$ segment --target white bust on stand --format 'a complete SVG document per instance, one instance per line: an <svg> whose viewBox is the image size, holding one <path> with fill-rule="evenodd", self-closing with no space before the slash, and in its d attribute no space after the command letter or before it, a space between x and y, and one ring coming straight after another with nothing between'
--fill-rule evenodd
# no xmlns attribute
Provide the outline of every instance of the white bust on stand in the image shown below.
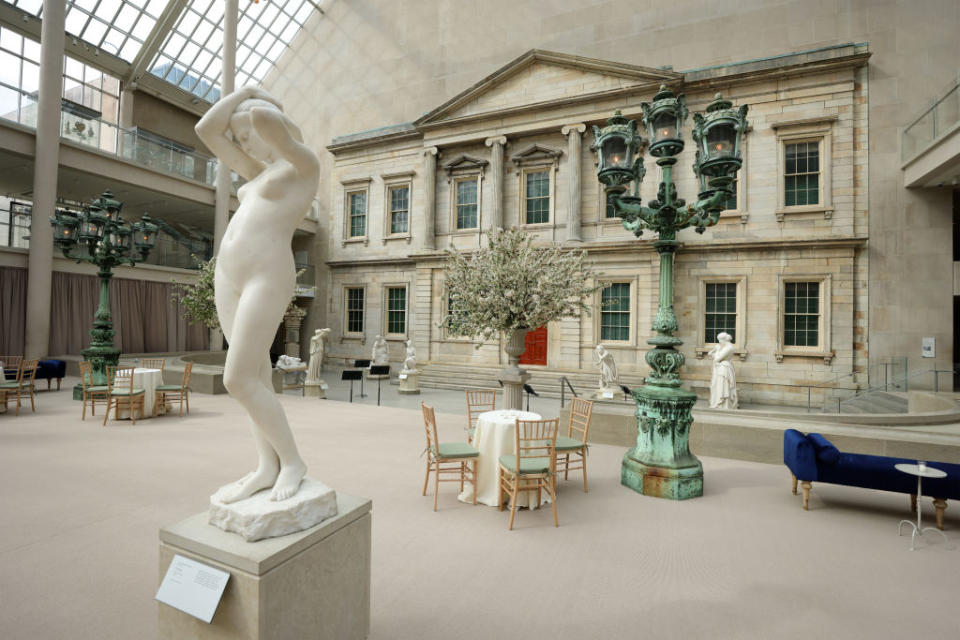
<svg viewBox="0 0 960 640"><path fill-rule="evenodd" d="M738 409L738 402L735 371L731 359L734 353L734 347L731 336L726 332L722 332L717 335L718 344L707 353L713 358L713 369L710 390L710 408L733 409Z"/></svg>
<svg viewBox="0 0 960 640"><path fill-rule="evenodd" d="M224 169L232 169L248 181L238 191L239 208L229 221L218 250L215 271L215 299L220 325L230 345L224 367L223 384L249 417L259 460L255 469L235 482L224 486L210 498L210 524L238 533L248 540L283 535L306 529L337 513L336 493L321 482L305 478L307 467L300 455L284 410L272 388L269 348L295 290L296 270L290 246L295 229L311 205L318 188L320 165L316 154L304 142L299 128L285 115L279 102L263 90L249 85L227 95L211 107L196 126L197 136L215 153Z"/></svg>
<svg viewBox="0 0 960 640"><path fill-rule="evenodd" d="M595 352L595 359L594 366L598 366L600 370L599 388L595 395L598 398L612 398L614 394L621 391L618 372L614 357L603 345L597 345Z"/></svg>

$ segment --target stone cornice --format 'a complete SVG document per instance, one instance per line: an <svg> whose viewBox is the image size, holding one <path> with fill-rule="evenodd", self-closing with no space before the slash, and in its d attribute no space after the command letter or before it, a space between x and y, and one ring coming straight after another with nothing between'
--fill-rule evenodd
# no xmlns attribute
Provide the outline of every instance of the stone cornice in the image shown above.
<svg viewBox="0 0 960 640"><path fill-rule="evenodd" d="M416 259L405 256L399 256L397 257L384 257L367 259L345 260L333 260L327 261L323 264L331 268L381 266L394 266L415 265Z"/></svg>

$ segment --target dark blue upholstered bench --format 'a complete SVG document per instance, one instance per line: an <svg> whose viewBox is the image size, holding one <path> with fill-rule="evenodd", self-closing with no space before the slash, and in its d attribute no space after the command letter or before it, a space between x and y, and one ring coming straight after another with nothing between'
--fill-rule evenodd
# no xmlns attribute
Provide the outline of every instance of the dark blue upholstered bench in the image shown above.
<svg viewBox="0 0 960 640"><path fill-rule="evenodd" d="M62 380L65 375L66 367L66 362L61 360L41 360L36 374L36 379L47 379L47 390L51 389L51 380L56 378L57 382L57 390L60 390Z"/></svg>
<svg viewBox="0 0 960 640"><path fill-rule="evenodd" d="M910 494L912 509L916 508L917 477L896 470L894 465L900 463L916 464L917 460L861 454L842 453L820 433L804 434L794 429L787 429L784 434L784 462L793 475L793 493L797 495L797 481L801 482L803 493L803 509L808 510L811 482L821 482ZM943 529L943 516L947 499L960 499L960 465L940 462L927 462L928 466L947 472L946 478L924 478L922 485L923 495L932 497L935 508L938 528Z"/></svg>

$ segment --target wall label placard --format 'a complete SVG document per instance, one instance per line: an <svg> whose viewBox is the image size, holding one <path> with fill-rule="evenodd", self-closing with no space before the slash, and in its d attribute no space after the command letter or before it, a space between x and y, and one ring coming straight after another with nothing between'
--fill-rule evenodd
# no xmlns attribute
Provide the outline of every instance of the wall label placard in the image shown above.
<svg viewBox="0 0 960 640"><path fill-rule="evenodd" d="M157 600L184 612L207 623L211 622L230 575L229 573L176 554L173 559L155 597Z"/></svg>
<svg viewBox="0 0 960 640"><path fill-rule="evenodd" d="M921 357L928 358L935 358L935 337L922 337L922 346Z"/></svg>

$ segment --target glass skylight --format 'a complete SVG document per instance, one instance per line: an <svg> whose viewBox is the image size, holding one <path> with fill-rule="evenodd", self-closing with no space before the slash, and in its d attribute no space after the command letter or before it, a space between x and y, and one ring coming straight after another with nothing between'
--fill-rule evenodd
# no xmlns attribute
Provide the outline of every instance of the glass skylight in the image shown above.
<svg viewBox="0 0 960 640"><path fill-rule="evenodd" d="M170 0L66 0L65 31L102 50L117 56L128 62L132 62ZM23 11L42 17L42 0L12 0L12 4Z"/></svg>
<svg viewBox="0 0 960 640"><path fill-rule="evenodd" d="M165 41L150 68L151 73L209 102L219 100L222 65L223 15L223 0L191 0ZM236 87L260 82L275 64L317 5L309 0L241 0L237 28L238 48L236 58Z"/></svg>

